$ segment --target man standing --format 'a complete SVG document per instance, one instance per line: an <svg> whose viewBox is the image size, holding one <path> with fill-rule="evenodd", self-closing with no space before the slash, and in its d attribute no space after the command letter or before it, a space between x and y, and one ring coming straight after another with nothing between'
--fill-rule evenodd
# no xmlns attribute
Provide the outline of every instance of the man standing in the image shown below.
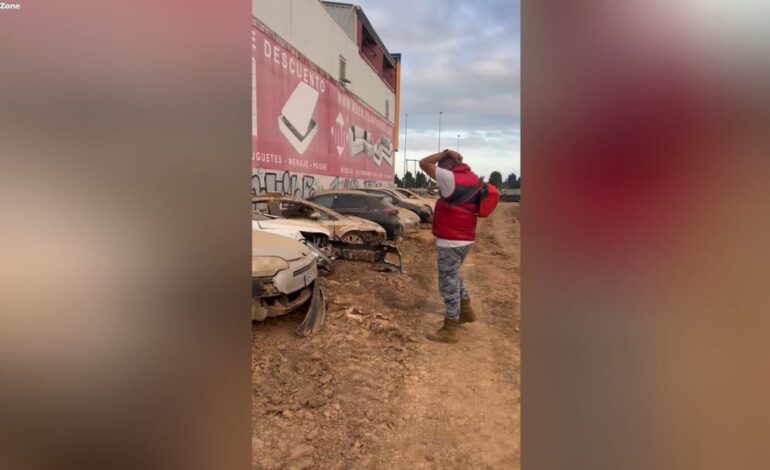
<svg viewBox="0 0 770 470"><path fill-rule="evenodd" d="M476 321L471 307L469 294L463 284L460 274L460 268L475 239L477 218L476 213L476 202L480 180L463 161L463 157L457 152L448 149L420 159L420 168L438 183L440 198L436 204L433 219L432 231L436 239L439 290L445 305L445 316L443 326L434 334L429 334L428 339L439 342L456 343L458 324Z"/></svg>

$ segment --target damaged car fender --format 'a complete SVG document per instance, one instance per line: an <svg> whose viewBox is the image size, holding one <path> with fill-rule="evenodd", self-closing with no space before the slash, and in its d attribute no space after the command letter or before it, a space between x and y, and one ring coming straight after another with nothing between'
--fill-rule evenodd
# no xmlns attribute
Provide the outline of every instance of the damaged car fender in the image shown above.
<svg viewBox="0 0 770 470"><path fill-rule="evenodd" d="M261 231L252 231L252 320L262 321L270 317L288 314L312 302L314 297L322 294L318 293L318 262L316 257L307 245L287 237ZM311 310L308 314L316 317L305 320L314 325L319 321L317 307L315 311Z"/></svg>

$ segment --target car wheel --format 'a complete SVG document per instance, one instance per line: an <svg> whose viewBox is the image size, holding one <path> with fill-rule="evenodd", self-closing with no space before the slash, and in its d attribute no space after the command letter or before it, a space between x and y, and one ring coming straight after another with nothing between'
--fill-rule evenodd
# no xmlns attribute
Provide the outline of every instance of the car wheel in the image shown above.
<svg viewBox="0 0 770 470"><path fill-rule="evenodd" d="M362 236L359 232L353 231L347 233L342 237L342 241L346 243L355 244L364 244L364 240Z"/></svg>

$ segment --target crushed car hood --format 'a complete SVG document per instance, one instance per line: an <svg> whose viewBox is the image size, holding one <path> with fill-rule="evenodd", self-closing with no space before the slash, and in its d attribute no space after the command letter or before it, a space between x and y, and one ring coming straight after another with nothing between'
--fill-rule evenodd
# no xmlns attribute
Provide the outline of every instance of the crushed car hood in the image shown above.
<svg viewBox="0 0 770 470"><path fill-rule="evenodd" d="M258 227L272 229L270 228L290 229L308 232L321 233L331 238L331 232L317 223L308 221L293 219L273 219L271 220L266 220L254 221L254 225L260 224Z"/></svg>
<svg viewBox="0 0 770 470"><path fill-rule="evenodd" d="M286 237L265 232L252 230L252 256L274 256L282 258L288 261L294 260L309 255L310 251L304 244Z"/></svg>
<svg viewBox="0 0 770 470"><path fill-rule="evenodd" d="M279 226L269 226L260 225L261 221L252 221L252 231L262 231L279 235L300 241L304 239L303 235L295 228Z"/></svg>

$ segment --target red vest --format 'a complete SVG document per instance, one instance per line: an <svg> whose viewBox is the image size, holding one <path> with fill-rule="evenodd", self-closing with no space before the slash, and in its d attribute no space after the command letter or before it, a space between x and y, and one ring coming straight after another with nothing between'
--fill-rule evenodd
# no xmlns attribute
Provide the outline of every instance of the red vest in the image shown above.
<svg viewBox="0 0 770 470"><path fill-rule="evenodd" d="M475 237L477 218L475 214L477 208L474 200L453 207L450 203L461 199L476 187L479 183L479 179L466 164L459 164L451 170L455 179L455 191L447 198L441 197L436 203L433 217L432 232L438 238L449 240L474 241Z"/></svg>

